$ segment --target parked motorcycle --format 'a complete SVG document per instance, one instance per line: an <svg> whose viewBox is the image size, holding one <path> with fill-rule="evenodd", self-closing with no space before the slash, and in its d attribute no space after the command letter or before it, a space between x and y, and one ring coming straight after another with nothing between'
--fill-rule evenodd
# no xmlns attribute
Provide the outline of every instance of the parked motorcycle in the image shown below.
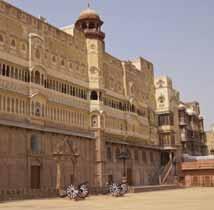
<svg viewBox="0 0 214 210"><path fill-rule="evenodd" d="M114 184L109 185L109 191L112 196L116 197L120 197L125 195L128 191L128 185L125 183L116 184L118 183L112 183Z"/></svg>
<svg viewBox="0 0 214 210"><path fill-rule="evenodd" d="M67 189L66 191L67 195L70 199L72 199L76 201L79 200L84 199L89 196L88 184L89 183L85 182L81 184L76 187L74 185L70 185Z"/></svg>

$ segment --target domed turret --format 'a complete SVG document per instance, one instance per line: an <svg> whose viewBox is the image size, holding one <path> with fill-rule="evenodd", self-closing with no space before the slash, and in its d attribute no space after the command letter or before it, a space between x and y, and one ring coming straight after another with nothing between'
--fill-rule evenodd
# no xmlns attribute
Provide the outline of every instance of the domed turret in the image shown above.
<svg viewBox="0 0 214 210"><path fill-rule="evenodd" d="M101 31L101 27L103 24L103 22L100 17L96 11L89 8L81 12L79 17L75 24L75 26L78 30L83 31L87 38L92 38L99 39L103 41L105 37L105 34Z"/></svg>
<svg viewBox="0 0 214 210"><path fill-rule="evenodd" d="M96 20L100 20L100 16L98 15L96 11L89 8L81 12L79 17L78 20L92 19Z"/></svg>

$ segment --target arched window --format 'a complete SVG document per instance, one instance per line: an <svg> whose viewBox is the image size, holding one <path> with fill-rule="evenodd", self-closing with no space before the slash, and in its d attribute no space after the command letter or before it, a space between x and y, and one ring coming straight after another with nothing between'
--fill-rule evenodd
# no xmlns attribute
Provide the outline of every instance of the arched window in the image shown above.
<svg viewBox="0 0 214 210"><path fill-rule="evenodd" d="M12 39L11 42L11 46L12 48L16 48L16 43L15 39Z"/></svg>
<svg viewBox="0 0 214 210"><path fill-rule="evenodd" d="M7 100L7 112L10 112L10 97L8 97Z"/></svg>
<svg viewBox="0 0 214 210"><path fill-rule="evenodd" d="M41 115L41 106L39 102L38 101L35 105L35 115L38 117L42 116Z"/></svg>
<svg viewBox="0 0 214 210"><path fill-rule="evenodd" d="M147 163L145 162L147 162L147 158L146 153L145 151L142 151L142 158L143 162Z"/></svg>
<svg viewBox="0 0 214 210"><path fill-rule="evenodd" d="M111 147L107 147L107 160L110 161L112 160L112 152Z"/></svg>
<svg viewBox="0 0 214 210"><path fill-rule="evenodd" d="M15 105L16 109L16 113L20 112L19 111L18 106L19 108L19 102L17 98L16 100L16 104Z"/></svg>
<svg viewBox="0 0 214 210"><path fill-rule="evenodd" d="M32 114L33 116L35 112L34 109L35 108L34 101L32 101L31 108Z"/></svg>
<svg viewBox="0 0 214 210"><path fill-rule="evenodd" d="M11 77L14 78L14 67L11 67Z"/></svg>
<svg viewBox="0 0 214 210"><path fill-rule="evenodd" d="M6 76L9 77L10 75L10 66L7 66L6 71Z"/></svg>
<svg viewBox="0 0 214 210"><path fill-rule="evenodd" d="M37 59L41 59L39 58L41 57L39 49L36 49L36 51L35 55Z"/></svg>
<svg viewBox="0 0 214 210"><path fill-rule="evenodd" d="M38 135L34 134L31 136L31 152L35 154L38 153L40 153L41 148L40 143L40 139Z"/></svg>
<svg viewBox="0 0 214 210"><path fill-rule="evenodd" d="M134 112L135 112L135 106L133 104L131 107L131 111Z"/></svg>
<svg viewBox="0 0 214 210"><path fill-rule="evenodd" d="M35 82L36 84L40 84L40 73L41 72L37 71L35 73Z"/></svg>
<svg viewBox="0 0 214 210"><path fill-rule="evenodd" d="M84 95L83 90L80 90L81 96L80 94L81 98L84 98Z"/></svg>
<svg viewBox="0 0 214 210"><path fill-rule="evenodd" d="M153 162L154 162L154 159L153 152L150 152L150 161Z"/></svg>
<svg viewBox="0 0 214 210"><path fill-rule="evenodd" d="M1 33L0 35L0 43L3 43L4 41L4 37Z"/></svg>
<svg viewBox="0 0 214 210"><path fill-rule="evenodd" d="M86 23L84 22L82 25L82 29L86 29L87 27Z"/></svg>
<svg viewBox="0 0 214 210"><path fill-rule="evenodd" d="M69 64L69 68L72 69L73 65L71 61Z"/></svg>
<svg viewBox="0 0 214 210"><path fill-rule="evenodd" d="M93 115L91 119L91 124L93 128L99 127L98 126L98 119L97 115Z"/></svg>
<svg viewBox="0 0 214 210"><path fill-rule="evenodd" d="M22 51L26 51L26 46L23 42L22 47Z"/></svg>
<svg viewBox="0 0 214 210"><path fill-rule="evenodd" d="M123 110L123 107L121 101L119 104L119 109L122 110Z"/></svg>
<svg viewBox="0 0 214 210"><path fill-rule="evenodd" d="M18 79L18 69L16 67L15 72L15 79Z"/></svg>
<svg viewBox="0 0 214 210"><path fill-rule="evenodd" d="M120 149L117 147L115 155L116 155L116 159L118 159L120 155Z"/></svg>
<svg viewBox="0 0 214 210"><path fill-rule="evenodd" d="M94 23L90 23L89 25L89 29L94 29L95 28L95 24Z"/></svg>
<svg viewBox="0 0 214 210"><path fill-rule="evenodd" d="M56 62L56 57L57 56L53 55L52 60L55 64Z"/></svg>
<svg viewBox="0 0 214 210"><path fill-rule="evenodd" d="M137 161L139 160L138 152L137 148L134 152L136 162Z"/></svg>
<svg viewBox="0 0 214 210"><path fill-rule="evenodd" d="M61 65L64 66L65 64L65 62L63 58L61 61Z"/></svg>
<svg viewBox="0 0 214 210"><path fill-rule="evenodd" d="M130 160L132 160L132 154L130 150L128 149L126 149L126 151Z"/></svg>
<svg viewBox="0 0 214 210"><path fill-rule="evenodd" d="M161 104L165 102L165 98L162 94L158 99L159 103L161 103Z"/></svg>
<svg viewBox="0 0 214 210"><path fill-rule="evenodd" d="M5 64L3 64L2 69L2 75L5 76L6 72L6 68Z"/></svg>
<svg viewBox="0 0 214 210"><path fill-rule="evenodd" d="M14 104L14 98L12 98L12 101L11 110L14 114L14 106L15 102Z"/></svg>
<svg viewBox="0 0 214 210"><path fill-rule="evenodd" d="M96 91L93 91L92 90L90 99L93 100L98 100L98 96Z"/></svg>

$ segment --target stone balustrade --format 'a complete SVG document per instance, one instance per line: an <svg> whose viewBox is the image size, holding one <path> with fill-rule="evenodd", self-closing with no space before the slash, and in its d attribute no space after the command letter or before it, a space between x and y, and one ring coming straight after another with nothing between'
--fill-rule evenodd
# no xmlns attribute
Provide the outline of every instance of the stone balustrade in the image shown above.
<svg viewBox="0 0 214 210"><path fill-rule="evenodd" d="M16 80L8 77L2 76L0 76L0 88L11 91L20 93L21 94L28 96L30 91L28 90L32 89L34 93L35 92L39 92L41 91L43 95L45 95L51 103L52 102L62 104L67 106L71 106L76 108L80 108L81 107L83 109L89 110L89 101L76 97L72 97L74 96L64 94L50 89L47 89L39 85L32 83L26 83L22 81Z"/></svg>
<svg viewBox="0 0 214 210"><path fill-rule="evenodd" d="M9 78L9 77L0 76L0 88L19 93L24 95L28 95L29 91L28 93L29 89L28 86L25 82Z"/></svg>
<svg viewBox="0 0 214 210"><path fill-rule="evenodd" d="M40 86L40 89L42 89L42 94L46 96L47 96L48 100L51 102L62 104L67 106L71 106L79 109L80 108L84 109L89 110L89 104L90 102L86 100L76 97L69 95L64 94L53 90L44 88ZM33 84L32 87L38 86L39 85Z"/></svg>

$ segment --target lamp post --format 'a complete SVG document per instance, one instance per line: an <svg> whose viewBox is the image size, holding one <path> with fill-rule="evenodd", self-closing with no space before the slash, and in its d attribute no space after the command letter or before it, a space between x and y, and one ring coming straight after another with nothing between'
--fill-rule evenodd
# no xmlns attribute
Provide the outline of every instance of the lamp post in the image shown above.
<svg viewBox="0 0 214 210"><path fill-rule="evenodd" d="M122 182L126 183L127 182L126 167L126 160L130 159L129 158L129 155L127 151L123 151L118 155L117 159L118 157L118 159L123 161L123 175Z"/></svg>

